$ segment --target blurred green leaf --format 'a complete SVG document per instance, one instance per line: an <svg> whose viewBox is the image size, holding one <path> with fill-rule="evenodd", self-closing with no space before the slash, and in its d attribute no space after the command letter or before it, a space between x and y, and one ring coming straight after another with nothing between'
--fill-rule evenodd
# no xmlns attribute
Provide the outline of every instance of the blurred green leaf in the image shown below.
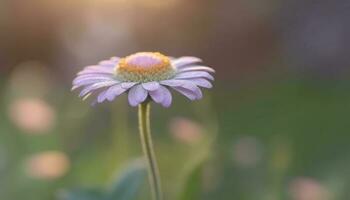
<svg viewBox="0 0 350 200"><path fill-rule="evenodd" d="M71 190L67 190L62 192L59 198L59 199L66 200L105 200L105 195L103 191L96 189L75 189Z"/></svg>
<svg viewBox="0 0 350 200"><path fill-rule="evenodd" d="M137 198L138 191L144 180L147 174L146 164L142 161L135 161L128 165L124 171L118 176L116 180L107 191L98 189L81 189L67 190L63 191L59 197L59 199L66 200L132 200Z"/></svg>
<svg viewBox="0 0 350 200"><path fill-rule="evenodd" d="M129 165L128 166L126 170L120 175L116 182L113 183L108 193L107 194L107 200L131 200L136 198L137 194L137 192L144 181L147 174L147 169L145 163L142 161L136 161Z"/></svg>
<svg viewBox="0 0 350 200"><path fill-rule="evenodd" d="M201 189L202 185L201 182L203 166L203 162L200 163L200 164L195 167L189 175L184 186L184 190L180 197L180 200L189 200L200 199Z"/></svg>

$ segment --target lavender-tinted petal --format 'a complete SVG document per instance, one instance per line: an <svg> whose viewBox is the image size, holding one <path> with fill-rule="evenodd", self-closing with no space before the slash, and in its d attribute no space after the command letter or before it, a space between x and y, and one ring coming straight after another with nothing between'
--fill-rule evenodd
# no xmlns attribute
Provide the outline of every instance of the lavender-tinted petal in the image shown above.
<svg viewBox="0 0 350 200"><path fill-rule="evenodd" d="M100 74L96 73L98 74L88 74L78 75L75 79L75 80L80 79L91 78L102 77L106 77L111 78L114 76L111 74Z"/></svg>
<svg viewBox="0 0 350 200"><path fill-rule="evenodd" d="M92 66L88 66L83 69L84 70L97 70L102 69L111 70L112 72L113 68L105 66L97 65L90 65Z"/></svg>
<svg viewBox="0 0 350 200"><path fill-rule="evenodd" d="M215 70L209 67L205 66L188 66L184 67L178 70L178 74L179 73L190 71L204 71L208 72L215 73Z"/></svg>
<svg viewBox="0 0 350 200"><path fill-rule="evenodd" d="M118 96L125 92L127 89L122 88L120 84L113 86L108 89L107 92L106 96L109 101L112 101Z"/></svg>
<svg viewBox="0 0 350 200"><path fill-rule="evenodd" d="M199 58L195 57L191 57L187 56L188 57L181 57L172 61L172 65L176 67L178 69L179 69L187 65L195 63L201 62L203 61Z"/></svg>
<svg viewBox="0 0 350 200"><path fill-rule="evenodd" d="M123 82L122 84L121 82L121 87L125 89L128 89L132 87L138 83L135 82Z"/></svg>
<svg viewBox="0 0 350 200"><path fill-rule="evenodd" d="M177 91L191 100L196 100L196 96L193 92L193 91L180 87L172 87L173 89Z"/></svg>
<svg viewBox="0 0 350 200"><path fill-rule="evenodd" d="M104 72L113 73L114 69L115 68L100 66L102 65L89 65L91 66L84 67L84 69L79 72L78 71L78 75L83 72Z"/></svg>
<svg viewBox="0 0 350 200"><path fill-rule="evenodd" d="M131 106L136 106L140 103L144 101L147 97L148 93L142 86L143 85L138 85L134 86L129 90L128 99Z"/></svg>
<svg viewBox="0 0 350 200"><path fill-rule="evenodd" d="M186 72L178 74L173 78L176 79L183 79L200 78L206 78L210 80L214 80L214 77L210 74L208 72L200 71L193 71L189 72Z"/></svg>
<svg viewBox="0 0 350 200"><path fill-rule="evenodd" d="M112 76L110 75L93 74L92 74L88 74L90 75L82 75L78 76L73 80L73 84L77 84L82 81L86 80L95 79L111 80L113 80Z"/></svg>
<svg viewBox="0 0 350 200"><path fill-rule="evenodd" d="M212 85L207 79L201 78L195 78L191 79L178 79L162 81L160 82L161 84L173 87L177 87L180 86L180 87L187 83L191 83L201 87L207 88L211 88L212 86Z"/></svg>
<svg viewBox="0 0 350 200"><path fill-rule="evenodd" d="M113 75L113 72L109 72L95 71L89 70L85 70L80 72L76 75L78 76L85 75Z"/></svg>
<svg viewBox="0 0 350 200"><path fill-rule="evenodd" d="M142 87L148 91L153 91L158 89L160 85L158 82L154 81L152 82L142 83Z"/></svg>
<svg viewBox="0 0 350 200"><path fill-rule="evenodd" d="M118 62L119 62L120 58L118 57L112 57L108 60L104 60L98 63L100 64L97 65L108 67L115 67Z"/></svg>
<svg viewBox="0 0 350 200"><path fill-rule="evenodd" d="M87 78L89 79L85 79L75 80L73 83L73 85L76 87L84 86L85 85L94 84L100 82L109 81L113 81L113 79L109 78Z"/></svg>
<svg viewBox="0 0 350 200"><path fill-rule="evenodd" d="M78 83L73 85L72 90L74 90L80 87L89 85L94 84L100 82L108 81L110 80L101 79L103 80L99 79L89 79L91 80L86 80L78 82Z"/></svg>
<svg viewBox="0 0 350 200"><path fill-rule="evenodd" d="M171 104L172 100L172 96L169 90L165 87L161 85L160 85L158 89L153 91L150 91L149 93L151 97L156 103L160 103L161 104L165 107L169 107Z"/></svg>
<svg viewBox="0 0 350 200"><path fill-rule="evenodd" d="M81 76L80 78L80 76L73 80L73 84L78 84L87 80L104 80L108 81L109 80L113 80L113 78L111 77L103 76L105 77L101 76L93 75L95 76L87 77L83 77Z"/></svg>
<svg viewBox="0 0 350 200"><path fill-rule="evenodd" d="M159 103L161 103L163 101L164 97L164 92L163 90L164 86L160 86L157 90L149 91L149 95L150 95L154 102Z"/></svg>
<svg viewBox="0 0 350 200"><path fill-rule="evenodd" d="M212 88L212 84L206 79L202 78L196 78L194 79L188 79L188 81L190 81L197 85L198 86L206 88Z"/></svg>
<svg viewBox="0 0 350 200"><path fill-rule="evenodd" d="M114 74L114 70L112 69L101 68L99 69L85 69L81 71L77 74L78 76L83 75L99 74L100 74L104 75L102 74L112 75Z"/></svg>
<svg viewBox="0 0 350 200"><path fill-rule="evenodd" d="M88 86L81 91L79 96L81 97L84 96L89 93L95 90L103 87L108 87L116 84L119 82L113 81L106 81L104 82L99 82L92 85Z"/></svg>
<svg viewBox="0 0 350 200"><path fill-rule="evenodd" d="M160 103L165 107L169 107L171 105L172 101L172 96L169 90L165 87L161 86L163 91L163 101Z"/></svg>
<svg viewBox="0 0 350 200"><path fill-rule="evenodd" d="M168 80L161 81L159 82L163 85L172 86L170 87L180 86L185 83L183 83L183 80L170 79Z"/></svg>
<svg viewBox="0 0 350 200"><path fill-rule="evenodd" d="M106 100L106 98L107 90L106 90L104 91L103 91L98 95L97 100L98 103L101 103Z"/></svg>
<svg viewBox="0 0 350 200"><path fill-rule="evenodd" d="M82 86L96 83L104 81L110 81L110 79L101 79L98 78L94 79L87 79L74 81L73 84L74 87L78 87Z"/></svg>
<svg viewBox="0 0 350 200"><path fill-rule="evenodd" d="M135 87L136 92L135 95L136 93L135 97L137 101L141 102L145 101L148 95L147 89L146 91L141 85L139 85Z"/></svg>
<svg viewBox="0 0 350 200"><path fill-rule="evenodd" d="M193 83L189 81L186 81L182 86L178 86L180 87L191 91L195 94L196 98L197 99L201 99L203 96L201 91L199 87L198 87Z"/></svg>
<svg viewBox="0 0 350 200"><path fill-rule="evenodd" d="M129 94L128 97L129 105L133 106L134 107L138 105L139 103L139 102L135 100L137 99L132 98Z"/></svg>

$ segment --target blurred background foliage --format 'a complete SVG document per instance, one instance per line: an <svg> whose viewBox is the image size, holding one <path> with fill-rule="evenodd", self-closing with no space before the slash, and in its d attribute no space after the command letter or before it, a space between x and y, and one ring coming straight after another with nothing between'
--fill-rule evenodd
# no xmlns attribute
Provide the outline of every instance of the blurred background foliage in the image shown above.
<svg viewBox="0 0 350 200"><path fill-rule="evenodd" d="M349 156L350 70L349 66L350 4L348 0L266 0L262 1L254 0L80 0L70 1L22 0L0 0L0 200L79 200L138 199L147 200L150 196L142 162L138 160L142 154L138 137L136 109L128 107L124 96L115 102L91 107L88 102L81 102L76 95L70 91L72 78L82 67L112 56L123 56L139 51L159 51L172 56L192 55L203 58L206 64L217 70L215 86L211 91L205 91L204 100L192 103L176 94L172 108L164 109L156 105L152 107L152 123L155 142L166 199L183 200L237 199L242 200L348 200L350 196L350 160Z"/></svg>

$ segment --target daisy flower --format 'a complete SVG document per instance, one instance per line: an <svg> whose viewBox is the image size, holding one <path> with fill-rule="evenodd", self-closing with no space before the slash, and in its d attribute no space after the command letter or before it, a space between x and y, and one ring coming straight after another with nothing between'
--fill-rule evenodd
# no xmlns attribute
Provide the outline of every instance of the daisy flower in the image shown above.
<svg viewBox="0 0 350 200"><path fill-rule="evenodd" d="M172 95L168 89L173 89L191 100L197 100L203 97L200 87L208 88L212 87L211 81L215 80L211 74L215 72L212 68L198 64L203 61L196 57L185 57L175 58L169 57L157 52L139 52L123 58L113 57L111 59L102 61L96 65L85 67L77 76L73 81L73 89L82 88L79 96L85 99L90 96L94 96L95 100L94 102L101 103L105 101L112 101L121 94L128 93L128 101L131 106L139 106L139 128L142 146L147 163L148 161L149 178L152 194L154 200L163 200L160 177L152 141L150 123L150 104L149 99L165 107L170 107L172 100Z"/></svg>
<svg viewBox="0 0 350 200"><path fill-rule="evenodd" d="M115 57L100 62L96 65L88 66L78 73L73 82L73 90L81 87L80 97L85 99L93 95L96 103L101 103L105 101L112 101L121 94L128 93L128 101L131 106L136 106L144 102L148 99L152 99L155 102L165 107L169 107L172 102L172 95L168 89L173 89L191 100L197 100L203 97L200 87L207 88L212 88L211 81L215 78L210 74L216 72L211 68L200 64L202 60L196 57L185 57L175 58L166 56L158 52L139 52L123 58Z"/></svg>

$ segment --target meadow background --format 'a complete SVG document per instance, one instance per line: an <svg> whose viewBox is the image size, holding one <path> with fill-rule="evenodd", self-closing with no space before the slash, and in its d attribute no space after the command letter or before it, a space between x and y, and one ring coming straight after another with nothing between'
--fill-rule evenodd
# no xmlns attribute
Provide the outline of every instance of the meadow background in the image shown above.
<svg viewBox="0 0 350 200"><path fill-rule="evenodd" d="M151 123L165 192L166 200L350 200L350 125L349 121L350 105L350 25L350 3L346 0L125 0L62 0L58 1L36 0L0 0L0 200L101 200L100 194L112 187L116 179L129 176L128 171L140 165L141 150L137 127L137 109L128 107L125 96L114 102L91 107L88 101L83 102L70 89L75 74L85 66L113 56L123 56L140 51L157 51L176 57L186 55L201 57L207 65L217 70L214 88L205 92L204 100L192 102L176 94L172 107L168 109L153 104ZM149 196L147 181L136 173L130 173L136 175L122 186L122 193L131 190L131 194L137 194L134 199L148 200ZM113 199L127 199L117 194Z"/></svg>

